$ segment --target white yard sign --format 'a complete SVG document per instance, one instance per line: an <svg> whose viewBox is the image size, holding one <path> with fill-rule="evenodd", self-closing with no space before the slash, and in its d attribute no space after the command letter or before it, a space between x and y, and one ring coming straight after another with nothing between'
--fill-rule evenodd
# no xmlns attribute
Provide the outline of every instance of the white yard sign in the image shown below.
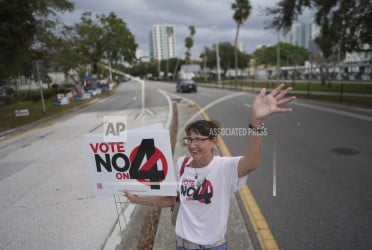
<svg viewBox="0 0 372 250"><path fill-rule="evenodd" d="M139 129L126 131L119 136L108 139L101 134L89 134L85 136L84 146L92 179L93 189L97 195L111 195L115 194L122 195L124 190L128 191L135 194L146 195L157 195L176 196L176 186L170 142L169 131L163 128L156 126L148 126L150 127Z"/></svg>

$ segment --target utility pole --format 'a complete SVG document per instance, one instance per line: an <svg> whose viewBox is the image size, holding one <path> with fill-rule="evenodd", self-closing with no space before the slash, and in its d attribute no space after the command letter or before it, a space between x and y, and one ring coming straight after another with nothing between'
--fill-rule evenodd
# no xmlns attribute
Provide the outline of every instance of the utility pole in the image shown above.
<svg viewBox="0 0 372 250"><path fill-rule="evenodd" d="M216 33L215 31L216 37L216 57L217 69L217 73L218 85L221 85L220 67L220 62L219 51L219 47L217 33L217 29L215 25L215 27Z"/></svg>
<svg viewBox="0 0 372 250"><path fill-rule="evenodd" d="M108 60L109 72L109 78L111 83L113 79L112 78L112 71L111 64L110 60Z"/></svg>
<svg viewBox="0 0 372 250"><path fill-rule="evenodd" d="M44 115L46 112L45 103L44 101L42 85L42 80L40 76L39 64L43 63L42 62L41 60L36 60L35 63L37 76L39 85L41 98L42 104L42 108Z"/></svg>
<svg viewBox="0 0 372 250"><path fill-rule="evenodd" d="M280 77L280 42L279 33L278 31L277 38L277 42L278 40L277 45L277 82L279 85Z"/></svg>
<svg viewBox="0 0 372 250"><path fill-rule="evenodd" d="M157 62L158 64L157 63L158 69L158 78L160 81L161 77L161 58L160 56Z"/></svg>

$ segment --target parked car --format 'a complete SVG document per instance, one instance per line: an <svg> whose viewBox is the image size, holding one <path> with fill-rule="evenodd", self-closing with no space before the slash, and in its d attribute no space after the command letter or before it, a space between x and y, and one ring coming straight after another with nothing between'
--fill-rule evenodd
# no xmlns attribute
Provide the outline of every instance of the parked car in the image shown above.
<svg viewBox="0 0 372 250"><path fill-rule="evenodd" d="M192 80L184 79L182 79L178 81L176 87L176 92L197 92L197 88L196 83Z"/></svg>

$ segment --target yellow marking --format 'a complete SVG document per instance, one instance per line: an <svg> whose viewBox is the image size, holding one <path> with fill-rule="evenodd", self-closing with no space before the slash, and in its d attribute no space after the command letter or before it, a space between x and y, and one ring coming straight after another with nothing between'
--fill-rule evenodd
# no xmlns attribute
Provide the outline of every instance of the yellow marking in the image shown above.
<svg viewBox="0 0 372 250"><path fill-rule="evenodd" d="M254 230L256 234L261 247L264 250L279 250L279 247L268 225L266 220L259 207L254 197L247 184L246 184L239 190L239 194L244 206L246 212L252 224ZM220 151L222 155L228 157L232 156L230 151L224 142L224 141L220 135L218 135L218 146ZM195 108L199 109L205 120L210 120L210 118L203 110L199 104L195 103Z"/></svg>

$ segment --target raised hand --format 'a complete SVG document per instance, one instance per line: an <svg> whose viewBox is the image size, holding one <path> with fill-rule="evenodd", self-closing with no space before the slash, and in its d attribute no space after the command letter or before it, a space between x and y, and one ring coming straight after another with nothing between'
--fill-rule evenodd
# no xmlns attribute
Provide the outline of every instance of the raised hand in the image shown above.
<svg viewBox="0 0 372 250"><path fill-rule="evenodd" d="M262 122L264 118L274 113L279 113L290 112L293 110L290 108L283 108L282 106L295 100L296 98L295 96L287 97L285 96L293 90L289 87L282 91L285 85L281 84L268 94L266 94L266 90L264 87L256 97L253 103L252 108L252 120L258 123Z"/></svg>

